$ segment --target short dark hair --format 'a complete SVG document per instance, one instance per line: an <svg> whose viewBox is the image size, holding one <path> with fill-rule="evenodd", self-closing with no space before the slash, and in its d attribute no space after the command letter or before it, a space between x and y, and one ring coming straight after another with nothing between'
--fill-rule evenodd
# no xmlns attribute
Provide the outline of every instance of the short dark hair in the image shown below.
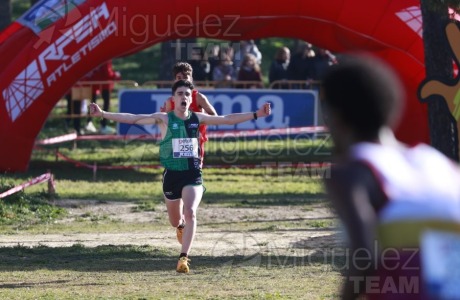
<svg viewBox="0 0 460 300"><path fill-rule="evenodd" d="M328 109L336 114L354 130L356 135L361 139L368 140L376 138L381 127L386 125L393 126L399 120L401 108L403 103L403 89L396 73L382 61L375 58L365 57L349 57L339 64L332 66L322 79L321 96L325 109L326 118Z"/></svg>
<svg viewBox="0 0 460 300"><path fill-rule="evenodd" d="M185 80L179 80L175 82L172 87L172 95L174 95L176 90L180 87L186 87L193 91L194 87L194 86L192 82Z"/></svg>
<svg viewBox="0 0 460 300"><path fill-rule="evenodd" d="M192 76L193 72L193 68L192 67L189 63L185 62L178 62L173 66L172 73L174 80L176 76L176 75L180 73Z"/></svg>

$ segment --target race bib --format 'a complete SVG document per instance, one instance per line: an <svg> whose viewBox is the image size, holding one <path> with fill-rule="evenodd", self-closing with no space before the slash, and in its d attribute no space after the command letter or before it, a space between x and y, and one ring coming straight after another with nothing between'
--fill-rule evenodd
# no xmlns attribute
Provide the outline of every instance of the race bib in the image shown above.
<svg viewBox="0 0 460 300"><path fill-rule="evenodd" d="M173 140L172 138L173 152L173 158L198 158L198 139L196 138L174 138Z"/></svg>

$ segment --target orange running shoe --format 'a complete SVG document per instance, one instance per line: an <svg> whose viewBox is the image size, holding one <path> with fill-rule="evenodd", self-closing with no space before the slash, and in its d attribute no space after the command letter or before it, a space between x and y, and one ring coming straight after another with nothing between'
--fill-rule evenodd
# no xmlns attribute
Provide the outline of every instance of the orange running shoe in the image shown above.
<svg viewBox="0 0 460 300"><path fill-rule="evenodd" d="M190 269L189 268L189 264L191 260L187 257L184 256L184 257L179 258L176 269L176 272L181 273L189 273Z"/></svg>

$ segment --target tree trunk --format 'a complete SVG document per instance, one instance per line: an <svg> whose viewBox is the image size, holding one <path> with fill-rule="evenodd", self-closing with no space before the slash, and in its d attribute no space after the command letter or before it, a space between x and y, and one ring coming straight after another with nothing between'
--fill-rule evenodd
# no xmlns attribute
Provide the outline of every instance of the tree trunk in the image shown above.
<svg viewBox="0 0 460 300"><path fill-rule="evenodd" d="M0 31L1 31L7 27L8 27L12 20L12 13L11 0L0 0Z"/></svg>
<svg viewBox="0 0 460 300"><path fill-rule="evenodd" d="M453 78L452 61L452 56L449 44L446 37L445 28L449 20L447 5L443 10L436 10L432 9L431 0L421 0L421 8L423 20L423 35L425 55L426 78L444 78L447 80ZM428 103L428 117L430 132L431 145L449 157L457 161L459 160L457 123L450 111L444 98L436 95L429 98Z"/></svg>

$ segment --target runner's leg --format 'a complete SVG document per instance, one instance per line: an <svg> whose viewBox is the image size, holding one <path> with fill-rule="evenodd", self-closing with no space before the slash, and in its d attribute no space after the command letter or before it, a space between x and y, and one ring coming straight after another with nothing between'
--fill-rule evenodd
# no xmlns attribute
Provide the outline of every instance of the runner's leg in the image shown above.
<svg viewBox="0 0 460 300"><path fill-rule="evenodd" d="M182 218L183 214L183 203L182 199L177 199L173 200L167 199L165 196L165 201L169 219L170 223L173 227L177 227L182 224L181 223Z"/></svg>
<svg viewBox="0 0 460 300"><path fill-rule="evenodd" d="M181 253L189 253L193 242L196 231L197 224L196 217L197 210L202 198L204 189L202 185L189 185L184 187L182 191L183 207L183 211L186 224L184 230L182 244L182 248Z"/></svg>

